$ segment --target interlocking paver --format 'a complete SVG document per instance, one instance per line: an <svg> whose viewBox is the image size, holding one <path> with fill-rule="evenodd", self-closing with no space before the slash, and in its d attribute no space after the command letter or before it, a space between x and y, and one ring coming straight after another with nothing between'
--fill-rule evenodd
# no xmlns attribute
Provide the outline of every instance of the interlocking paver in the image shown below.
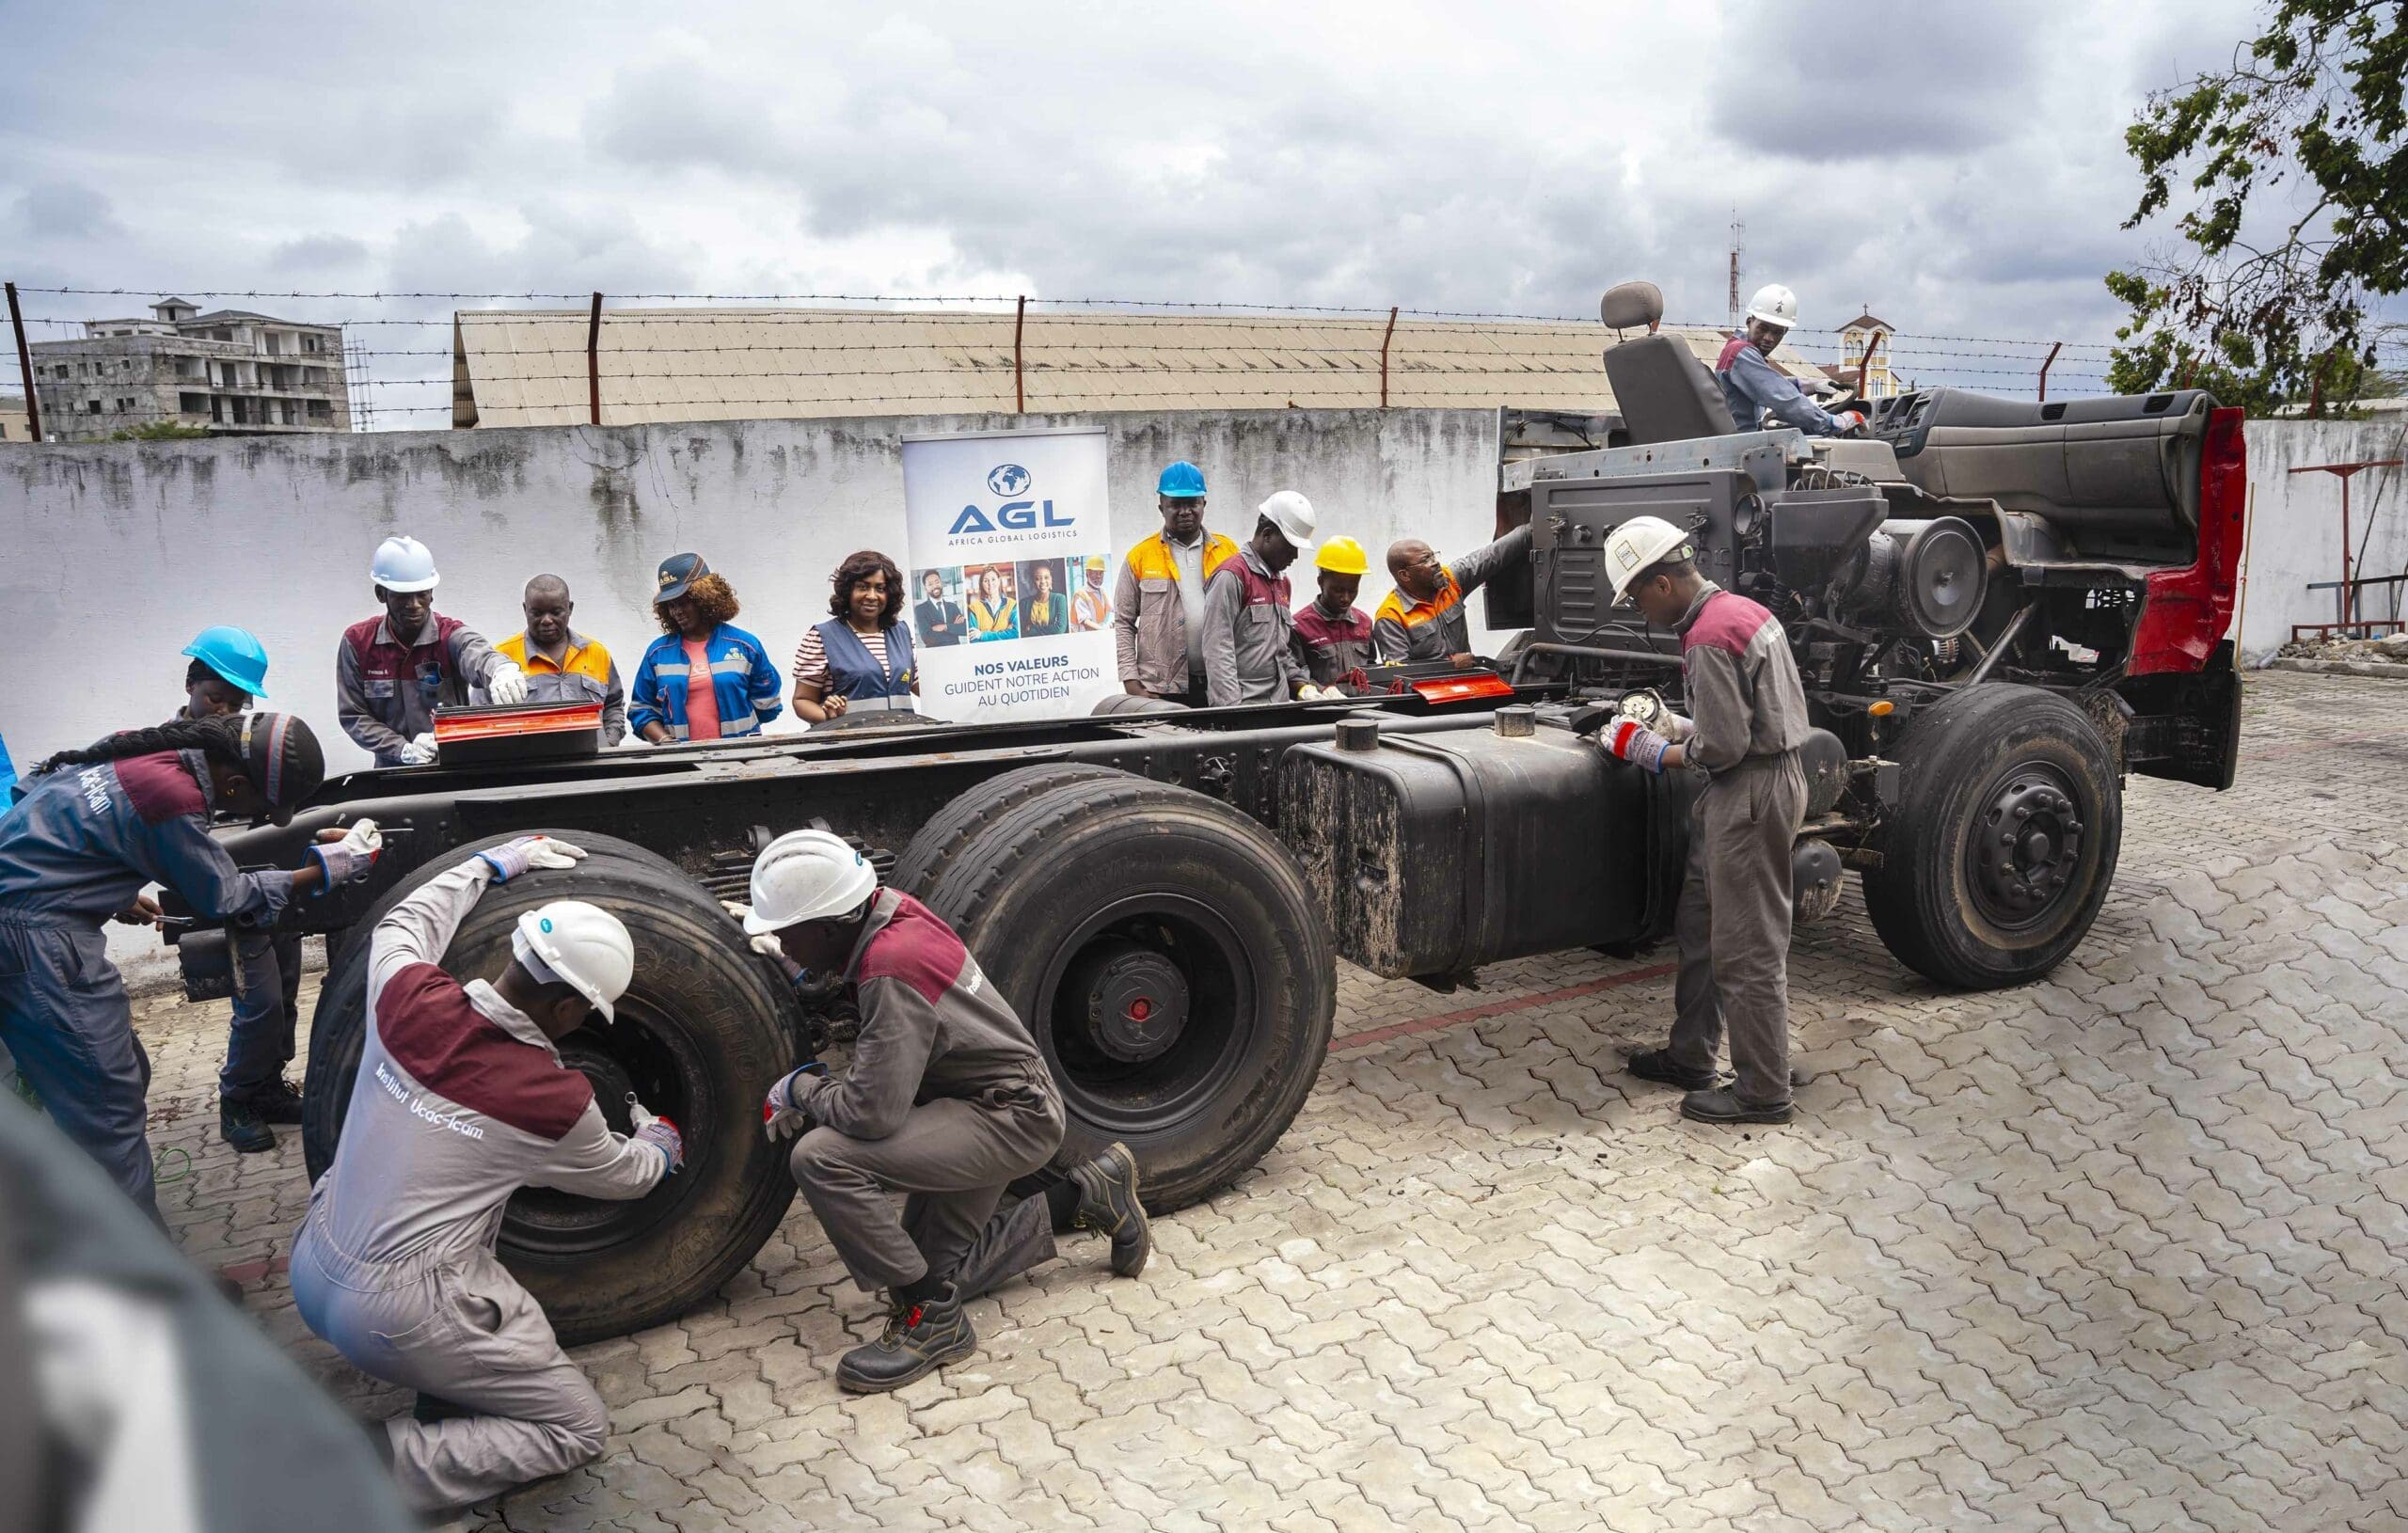
<svg viewBox="0 0 2408 1533"><path fill-rule="evenodd" d="M1620 1074L1621 1055L1659 1038L1670 999L1661 974L1365 1044L1345 1036L1659 967L1669 950L1619 961L1582 952L1494 966L1475 999L1341 972L1336 1051L1295 1129L1237 1188L1159 1225L1155 1262L1139 1284L1109 1279L1097 1242L973 1310L987 1346L975 1361L887 1399L838 1398L829 1370L877 1321L800 1206L747 1272L681 1323L579 1351L613 1414L602 1462L471 1514L469 1525L517 1529L1301 1528L2272 1528L2408 1526L2408 1304L2398 1282L2408 1224L2408 685L2286 672L2251 678L2241 783L2226 796L2133 780L2120 877L2090 940L2047 983L1990 995L1945 995L1886 957L1856 899L1798 940L1792 973L1800 1060L1815 1071L1794 1127L1738 1136L1679 1123L1668 1094ZM343 1367L300 1326L275 1260L307 1206L298 1144L241 1159L214 1140L210 1098L226 1007L141 1001L168 1224L195 1257L248 1272L252 1314L357 1411L388 1414L407 1401Z"/></svg>

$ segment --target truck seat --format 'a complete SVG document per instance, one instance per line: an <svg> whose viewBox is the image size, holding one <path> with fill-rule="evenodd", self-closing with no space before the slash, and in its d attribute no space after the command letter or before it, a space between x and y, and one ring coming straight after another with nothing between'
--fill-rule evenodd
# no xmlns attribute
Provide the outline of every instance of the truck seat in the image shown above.
<svg viewBox="0 0 2408 1533"><path fill-rule="evenodd" d="M1730 435L1738 429L1726 404L1719 381L1685 341L1669 335L1653 334L1616 345L1604 353L1604 364L1612 393L1633 446Z"/></svg>

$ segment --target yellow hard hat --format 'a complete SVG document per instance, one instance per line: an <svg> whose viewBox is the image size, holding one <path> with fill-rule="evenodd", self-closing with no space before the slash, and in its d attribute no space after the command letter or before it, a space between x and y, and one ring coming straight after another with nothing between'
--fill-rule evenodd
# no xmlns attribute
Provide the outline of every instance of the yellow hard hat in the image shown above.
<svg viewBox="0 0 2408 1533"><path fill-rule="evenodd" d="M1344 536L1334 536L1324 541L1314 562L1318 568L1335 573L1361 576L1368 573L1369 564L1365 550L1355 539Z"/></svg>

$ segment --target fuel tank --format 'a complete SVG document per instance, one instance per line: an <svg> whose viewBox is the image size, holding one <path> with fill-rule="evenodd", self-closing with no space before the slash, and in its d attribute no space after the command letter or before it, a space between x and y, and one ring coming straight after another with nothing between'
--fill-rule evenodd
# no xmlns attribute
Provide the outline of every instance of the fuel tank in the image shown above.
<svg viewBox="0 0 2408 1533"><path fill-rule="evenodd" d="M1488 963L1551 951L1640 940L1668 929L1684 850L1688 773L1656 776L1614 759L1559 723L1535 719L1529 708L1507 707L1492 731L1425 735L1384 734L1373 718L1342 719L1335 740L1291 747L1279 765L1280 833L1301 861L1345 958L1386 978L1456 973Z"/></svg>

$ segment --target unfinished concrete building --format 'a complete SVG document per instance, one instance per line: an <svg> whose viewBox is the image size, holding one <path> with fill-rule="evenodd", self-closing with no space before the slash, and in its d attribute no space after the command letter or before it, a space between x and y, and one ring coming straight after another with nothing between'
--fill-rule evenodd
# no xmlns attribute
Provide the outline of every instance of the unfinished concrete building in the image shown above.
<svg viewBox="0 0 2408 1533"><path fill-rule="evenodd" d="M341 329L231 308L202 313L187 300L170 297L150 306L152 317L88 321L81 339L34 343L30 348L45 438L69 441L106 439L117 433L166 423L232 435L351 430Z"/></svg>

